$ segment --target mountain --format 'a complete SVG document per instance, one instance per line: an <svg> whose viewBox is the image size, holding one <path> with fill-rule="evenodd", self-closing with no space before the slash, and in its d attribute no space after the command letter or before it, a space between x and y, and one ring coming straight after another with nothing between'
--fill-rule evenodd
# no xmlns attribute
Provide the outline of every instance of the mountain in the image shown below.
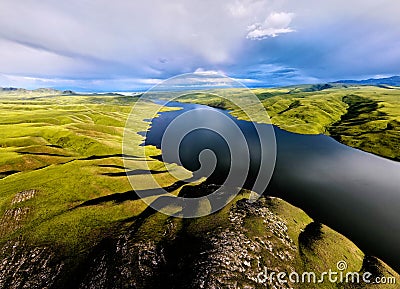
<svg viewBox="0 0 400 289"><path fill-rule="evenodd" d="M50 88L43 88L31 89L33 90L23 88L7 87L0 87L0 93L9 94L16 95L14 94L22 95L26 94L31 95L50 95L48 96L57 95L72 95L76 94L74 91L70 90L61 90Z"/></svg>
<svg viewBox="0 0 400 289"><path fill-rule="evenodd" d="M27 90L22 88L8 87L0 87L0 92L21 92L26 93L27 91Z"/></svg>
<svg viewBox="0 0 400 289"><path fill-rule="evenodd" d="M333 83L352 84L371 85L379 86L380 85L399 86L400 86L400 76L391 76L393 77L381 78L372 78L364 80L340 80Z"/></svg>

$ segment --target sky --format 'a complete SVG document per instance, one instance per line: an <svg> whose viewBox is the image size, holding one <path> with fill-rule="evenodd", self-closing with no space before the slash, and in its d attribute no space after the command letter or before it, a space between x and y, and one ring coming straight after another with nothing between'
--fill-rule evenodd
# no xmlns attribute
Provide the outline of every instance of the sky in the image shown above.
<svg viewBox="0 0 400 289"><path fill-rule="evenodd" d="M168 78L184 73L219 73L233 78L250 87L265 86L281 86L308 83L317 83L345 79L358 79L396 75L400 73L400 0L338 0L332 1L310 0L116 0L71 0L67 1L47 0L0 0L0 86L33 88L48 87L81 91L127 91L144 90Z"/></svg>

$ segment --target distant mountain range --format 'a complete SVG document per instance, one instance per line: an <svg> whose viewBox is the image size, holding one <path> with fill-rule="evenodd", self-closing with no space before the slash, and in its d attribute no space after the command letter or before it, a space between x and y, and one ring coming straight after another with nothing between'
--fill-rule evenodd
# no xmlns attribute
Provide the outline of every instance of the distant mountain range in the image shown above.
<svg viewBox="0 0 400 289"><path fill-rule="evenodd" d="M348 84L355 85L373 85L377 86L381 85L396 86L400 86L400 76L391 76L393 77L381 78L372 78L364 80L340 80L332 83Z"/></svg>
<svg viewBox="0 0 400 289"><path fill-rule="evenodd" d="M297 91L311 92L315 91L319 91L331 88L336 87L351 85L358 85L387 86L400 86L400 76L390 76L392 77L380 78L373 78L362 80L340 80L333 82L317 84L308 84L288 86L293 88ZM92 94L94 92L83 92L83 89L77 90L82 92L81 93L77 93L72 90L60 90L52 88L40 88L31 90L22 88L8 87L0 87L0 92L11 93L29 93L27 94L35 93L53 95L68 95L83 94L88 93ZM106 95L113 95L118 96L127 95L126 93L110 92L99 92L93 94ZM135 93L129 93L133 95Z"/></svg>
<svg viewBox="0 0 400 289"><path fill-rule="evenodd" d="M61 95L66 96L82 95L101 96L129 97L133 96L137 97L141 93L131 92L120 93L116 92L76 92L72 90L60 90L52 88L40 88L31 90L31 89L20 88L12 87L0 87L0 94L5 93L3 94L16 95L20 95L41 96L39 97L48 96L57 96Z"/></svg>
<svg viewBox="0 0 400 289"><path fill-rule="evenodd" d="M15 93L36 93L54 95L67 95L74 94L74 92L70 90L65 90L63 91L51 88L40 88L32 90L22 88L8 87L0 87L0 92Z"/></svg>

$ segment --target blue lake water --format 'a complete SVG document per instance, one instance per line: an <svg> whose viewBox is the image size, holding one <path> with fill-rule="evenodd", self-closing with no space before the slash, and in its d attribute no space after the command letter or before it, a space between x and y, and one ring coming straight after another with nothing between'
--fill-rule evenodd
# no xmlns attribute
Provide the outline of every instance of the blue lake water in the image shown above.
<svg viewBox="0 0 400 289"><path fill-rule="evenodd" d="M290 133L270 125L253 123L235 119L226 111L194 104L171 103L167 106L181 107L181 110L160 113L159 117L152 120L152 125L146 136L146 144L151 144L160 148L163 135L169 124L176 118L186 112L193 110L201 117L205 109L221 113L233 120L243 133L247 141L250 153L250 168L244 187L251 188L260 166L260 147L256 127L262 127L274 130L277 150L275 167L267 190L261 193L279 197L301 208L315 220L325 224L348 237L360 247L365 253L379 257L395 269L400 272L400 163L370 154L344 145L325 135L305 135ZM217 164L213 174L208 177L208 181L217 184L223 182L230 168L231 160L229 144L216 133L205 129L198 129L188 134L182 141L179 148L180 163L191 171L197 170L201 165L198 158L200 152L205 149L211 149L216 156ZM208 124L215 124L215 119L208 113L207 118L202 120L204 127ZM262 161L274 162L273 153ZM241 153L232 157L241 159Z"/></svg>

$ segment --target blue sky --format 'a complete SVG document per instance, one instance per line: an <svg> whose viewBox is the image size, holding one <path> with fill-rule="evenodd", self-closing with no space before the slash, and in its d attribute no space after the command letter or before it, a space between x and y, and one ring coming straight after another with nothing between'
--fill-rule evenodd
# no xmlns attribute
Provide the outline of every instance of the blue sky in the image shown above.
<svg viewBox="0 0 400 289"><path fill-rule="evenodd" d="M296 1L292 0L167 0L88 1L82 0L59 1L49 0L0 0L0 86L8 86L32 88L51 87L66 89L102 91L129 91L146 89L170 77L183 73L211 71L221 73L241 81L248 86L272 86L322 82L343 79L358 79L400 74L400 2L396 0L341 0L331 1L309 0Z"/></svg>

